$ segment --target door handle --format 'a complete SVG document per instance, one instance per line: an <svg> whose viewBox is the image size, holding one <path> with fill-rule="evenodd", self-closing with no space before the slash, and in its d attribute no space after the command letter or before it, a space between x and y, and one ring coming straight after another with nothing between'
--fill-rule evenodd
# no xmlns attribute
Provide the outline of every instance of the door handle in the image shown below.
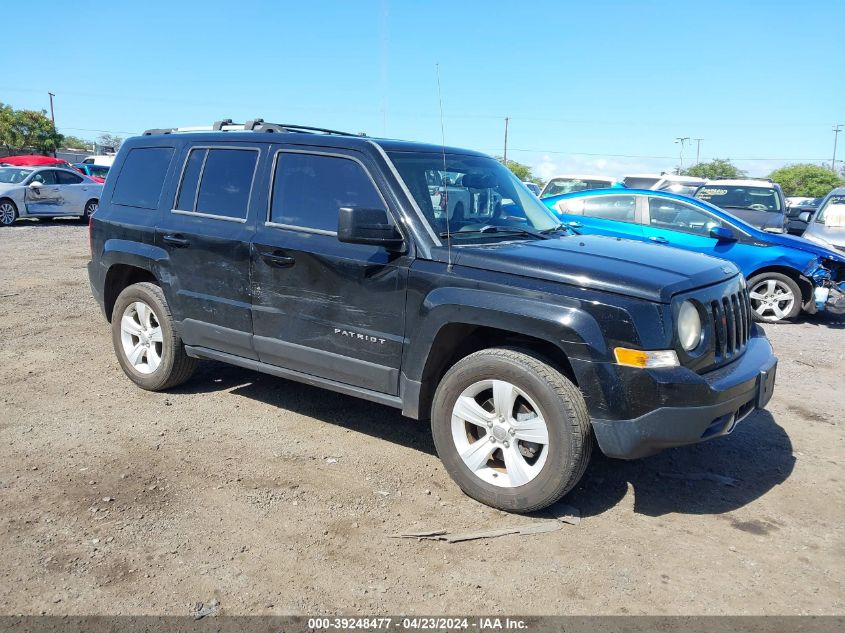
<svg viewBox="0 0 845 633"><path fill-rule="evenodd" d="M653 242L662 244L666 244L670 241L664 237L660 236L652 236L648 238L648 239Z"/></svg>
<svg viewBox="0 0 845 633"><path fill-rule="evenodd" d="M583 228L583 227L582 223L574 221L570 221L572 222L568 222L568 226L569 226L573 228Z"/></svg>
<svg viewBox="0 0 845 633"><path fill-rule="evenodd" d="M182 237L177 234L167 234L162 237L164 242L178 248L183 248L189 246L189 241Z"/></svg>
<svg viewBox="0 0 845 633"><path fill-rule="evenodd" d="M260 254L262 258L268 265L279 268L283 268L292 267L295 263L295 258L282 254L279 252L266 252Z"/></svg>

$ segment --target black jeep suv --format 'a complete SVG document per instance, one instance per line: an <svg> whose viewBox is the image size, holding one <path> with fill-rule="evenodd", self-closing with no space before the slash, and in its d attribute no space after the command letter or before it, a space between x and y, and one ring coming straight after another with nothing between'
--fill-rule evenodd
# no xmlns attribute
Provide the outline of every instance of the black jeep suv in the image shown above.
<svg viewBox="0 0 845 633"><path fill-rule="evenodd" d="M538 199L498 161L477 152L253 120L240 126L225 120L207 128L153 130L122 144L90 226L92 291L110 323L116 356L128 377L143 389L164 390L189 380L197 359L213 359L400 408L408 418L430 419L435 445L448 472L467 494L494 507L524 512L551 504L574 487L586 468L595 436L601 450L612 457L633 458L723 435L772 396L776 362L767 339L752 322L744 279L732 264L702 255L607 237L577 235L559 224Z"/></svg>

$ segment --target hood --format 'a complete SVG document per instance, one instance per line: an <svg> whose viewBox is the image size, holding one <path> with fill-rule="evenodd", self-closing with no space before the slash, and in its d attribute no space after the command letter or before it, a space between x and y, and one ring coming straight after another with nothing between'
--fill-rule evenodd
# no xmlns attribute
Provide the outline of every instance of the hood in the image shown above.
<svg viewBox="0 0 845 633"><path fill-rule="evenodd" d="M830 227L813 223L808 228L804 235L806 241L811 241L810 236L818 238L839 249L845 250L845 227ZM810 242L816 245L816 242Z"/></svg>
<svg viewBox="0 0 845 633"><path fill-rule="evenodd" d="M740 219L754 227L760 230L773 229L784 229L785 215L780 212L762 211L751 209L744 209L728 207L722 209L726 212Z"/></svg>
<svg viewBox="0 0 845 633"><path fill-rule="evenodd" d="M800 250L817 257L823 257L841 263L845 263L845 255L804 238L785 234L764 233L761 239L767 243L788 247ZM845 241L845 230L839 239ZM830 241L825 233L820 238Z"/></svg>
<svg viewBox="0 0 845 633"><path fill-rule="evenodd" d="M526 277L532 277L574 286L626 295L651 301L667 303L677 293L724 281L737 275L739 271L734 264L717 258L664 246L595 235L575 235L548 240L526 241L460 247L452 251L454 264Z"/></svg>

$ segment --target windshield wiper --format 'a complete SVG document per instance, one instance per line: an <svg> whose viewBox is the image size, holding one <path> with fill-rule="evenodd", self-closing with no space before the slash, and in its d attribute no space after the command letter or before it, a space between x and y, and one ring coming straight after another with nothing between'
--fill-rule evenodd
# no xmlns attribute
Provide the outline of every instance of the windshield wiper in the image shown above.
<svg viewBox="0 0 845 633"><path fill-rule="evenodd" d="M491 225L487 225L479 229L467 231L441 232L438 237L447 238L459 235L487 234L490 233L507 233L519 235L525 235L545 240L551 238L547 235L541 232L519 227L503 227Z"/></svg>
<svg viewBox="0 0 845 633"><path fill-rule="evenodd" d="M561 231L565 231L577 235L578 233L575 229L562 223L547 229L545 229L538 232L547 235Z"/></svg>

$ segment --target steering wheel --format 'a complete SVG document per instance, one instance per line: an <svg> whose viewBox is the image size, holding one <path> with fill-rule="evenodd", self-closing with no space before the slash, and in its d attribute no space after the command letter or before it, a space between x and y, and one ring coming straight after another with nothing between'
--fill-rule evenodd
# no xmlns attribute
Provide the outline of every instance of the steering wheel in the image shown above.
<svg viewBox="0 0 845 633"><path fill-rule="evenodd" d="M758 203L754 203L756 204L750 204L748 208L753 210L762 211L766 211L769 209L766 205Z"/></svg>

